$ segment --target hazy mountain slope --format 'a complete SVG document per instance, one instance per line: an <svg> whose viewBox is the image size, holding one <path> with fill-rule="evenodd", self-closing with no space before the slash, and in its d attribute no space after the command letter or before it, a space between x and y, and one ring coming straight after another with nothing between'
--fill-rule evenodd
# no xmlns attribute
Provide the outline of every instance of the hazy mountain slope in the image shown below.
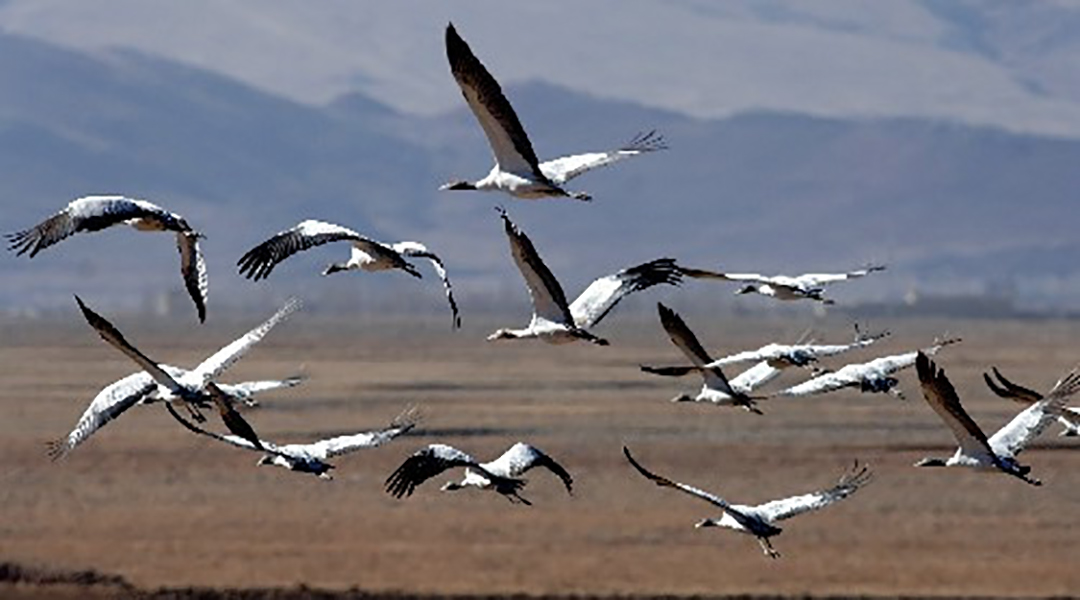
<svg viewBox="0 0 1080 600"><path fill-rule="evenodd" d="M428 275L421 284L404 277L349 274L322 279L318 268L345 255L345 247L321 249L290 260L262 285L239 279L234 262L250 246L305 217L335 220L387 240L420 239L442 254L463 298L507 294L512 302L525 300L493 206L506 205L572 294L595 276L659 256L674 256L689 264L741 270L786 271L846 269L872 261L887 262L891 270L842 292L844 299L895 297L922 281L945 287L961 279L934 266L947 259L979 281L1042 278L1060 287L1078 276L1060 262L1048 265L1044 258L1073 240L1074 193L1080 186L1080 143L923 120L839 120L760 112L721 120L700 120L624 102L612 102L540 83L507 87L541 157L615 147L640 131L658 128L672 148L583 176L570 187L594 194L595 202L527 202L479 192L437 192L438 184L453 177L481 177L491 166L490 150L464 103L442 116L418 119L354 93L322 108L285 101L211 73L129 53L91 58L11 35L0 38L0 230L27 228L78 195L117 191L150 198L184 214L208 235L205 245L211 270L211 307L263 302L288 293L344 295L361 311L380 298L442 311L441 292ZM172 242L146 234L111 232L73 238L31 260L8 255L0 261L0 307L66 306L75 291L103 302L137 304L161 289L182 295Z"/></svg>
<svg viewBox="0 0 1080 600"><path fill-rule="evenodd" d="M1074 66L1080 59L1075 25L1080 18L1080 5L1074 2L990 0L918 1L788 0L680 1L614 0L584 3L562 0L537 3L411 1L407 3L293 2L278 0L154 2L139 0L12 0L0 9L0 25L5 31L29 35L77 49L131 48L224 74L273 93L315 105L356 90L411 114L437 114L455 105L442 47L442 30L451 19L499 77L508 84L539 80L611 99L628 100L699 117L717 118L744 111L771 110L835 117L900 117L941 118L1053 135L1080 136L1080 100Z"/></svg>

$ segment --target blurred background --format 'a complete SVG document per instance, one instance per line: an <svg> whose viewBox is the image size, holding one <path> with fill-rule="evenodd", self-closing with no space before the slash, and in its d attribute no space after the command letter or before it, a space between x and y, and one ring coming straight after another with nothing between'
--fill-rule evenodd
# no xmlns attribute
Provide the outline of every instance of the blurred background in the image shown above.
<svg viewBox="0 0 1080 600"><path fill-rule="evenodd" d="M1080 310L1080 268L1075 223L1080 175L1080 2L1071 0L753 1L470 2L408 1L389 3L263 1L5 0L0 8L0 231L30 227L77 197L95 193L142 197L183 215L202 233L210 271L209 317L275 305L285 296L303 290L310 311L445 311L438 284L417 285L404 274L319 276L322 265L345 257L347 245L328 246L296 256L258 285L237 276L234 263L248 248L308 217L336 222L383 240L420 239L445 259L466 315L528 306L493 205L505 205L572 295L596 276L663 255L703 268L772 273L849 270L870 263L888 264L888 271L834 289L844 309L868 314L1071 315ZM0 309L13 316L69 311L73 291L103 309L190 313L171 239L124 230L74 237L30 260L10 254L0 261ZM450 20L502 84L542 158L613 148L643 131L658 129L671 149L585 175L568 187L593 194L591 205L567 201L526 202L488 193L437 191L447 179L483 177L492 165L488 146L449 73L442 33ZM733 297L734 286L688 284L686 300L719 311L784 311L761 297ZM653 310L648 298L628 309Z"/></svg>

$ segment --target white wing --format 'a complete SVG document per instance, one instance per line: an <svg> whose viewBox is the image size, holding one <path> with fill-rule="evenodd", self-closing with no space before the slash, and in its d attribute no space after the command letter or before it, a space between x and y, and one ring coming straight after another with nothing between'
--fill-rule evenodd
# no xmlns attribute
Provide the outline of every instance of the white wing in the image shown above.
<svg viewBox="0 0 1080 600"><path fill-rule="evenodd" d="M729 381L730 387L734 390L741 393L746 394L776 378L781 372L781 370L773 367L766 361L762 361L736 376Z"/></svg>
<svg viewBox="0 0 1080 600"><path fill-rule="evenodd" d="M860 386L865 378L870 374L881 374L874 365L874 360L870 363L856 364L847 365L836 371L824 374L778 392L773 395L795 397L826 393L851 386Z"/></svg>
<svg viewBox="0 0 1080 600"><path fill-rule="evenodd" d="M1080 389L1080 372L1074 370L1055 385L1046 397L1025 409L989 438L988 442L991 449L1000 457L1013 457L1021 452L1028 444L1042 433L1064 410L1066 401Z"/></svg>
<svg viewBox="0 0 1080 600"><path fill-rule="evenodd" d="M872 479L872 474L865 466L860 469L857 461L851 472L844 475L835 486L827 489L811 493L773 501L752 507L752 512L765 520L770 522L786 519L808 511L819 509L846 498L865 485Z"/></svg>
<svg viewBox="0 0 1080 600"><path fill-rule="evenodd" d="M624 147L610 151L586 153L562 157L540 163L539 168L544 175L555 184L560 185L590 170L609 165L623 159L659 150L668 149L662 135L653 130L636 136Z"/></svg>
<svg viewBox="0 0 1080 600"><path fill-rule="evenodd" d="M118 196L89 196L72 201L65 208L34 227L4 236L9 240L9 249L20 255L29 252L31 258L44 249L59 242L75 233L98 231L133 219L152 218L178 231L189 229L182 219L150 202Z"/></svg>
<svg viewBox="0 0 1080 600"><path fill-rule="evenodd" d="M445 35L446 51L452 73L469 107L482 127L492 149L495 160L500 169L520 174L530 174L540 181L547 181L538 165L538 160L526 133L512 106L506 98L497 82L473 53L466 42L459 36L452 24L448 24Z"/></svg>
<svg viewBox="0 0 1080 600"><path fill-rule="evenodd" d="M812 288L835 282L862 277L877 271L881 271L886 268L882 265L874 265L865 268L845 273L834 274L816 273L804 274L791 278L797 287Z"/></svg>
<svg viewBox="0 0 1080 600"><path fill-rule="evenodd" d="M784 346L777 344L769 344L756 350L745 351L730 355L714 360L706 365L709 367L720 367L743 362L758 361L780 357L785 352L795 348L795 346Z"/></svg>
<svg viewBox="0 0 1080 600"><path fill-rule="evenodd" d="M728 281L733 281L763 283L772 282L773 278L755 273L728 273L683 267L679 267L683 275L694 278L713 279L718 279Z"/></svg>
<svg viewBox="0 0 1080 600"><path fill-rule="evenodd" d="M412 411L407 411L388 426L378 430L334 437L303 446L307 452L321 460L353 452L361 449L377 447L413 429L417 423Z"/></svg>
<svg viewBox="0 0 1080 600"><path fill-rule="evenodd" d="M532 300L534 315L553 322L568 325L574 324L564 293L560 285L538 254L530 240L509 218L505 211L500 211L504 224L505 231L509 240L511 252L516 264L524 279Z"/></svg>
<svg viewBox="0 0 1080 600"><path fill-rule="evenodd" d="M449 305L451 309L453 318L453 326L460 329L461 321L457 305L453 295L452 286L442 260L434 253L430 251L423 245L417 242L403 241L391 246L394 250L406 256L422 258L427 258L430 262L443 284Z"/></svg>
<svg viewBox="0 0 1080 600"><path fill-rule="evenodd" d="M672 258L662 258L624 269L614 274L596 279L570 304L569 309L575 324L580 328L589 329L599 323L618 303L621 299L630 294L660 284L678 285L682 279L679 269Z"/></svg>
<svg viewBox="0 0 1080 600"><path fill-rule="evenodd" d="M200 249L199 240L200 234L188 231L177 232L177 243L181 258L181 272L186 288L196 307L200 322L204 322L206 314L206 304L208 293L208 274L204 256Z"/></svg>
<svg viewBox="0 0 1080 600"><path fill-rule="evenodd" d="M140 371L123 378L102 389L95 397L79 419L74 429L63 439L48 442L48 453L51 458L58 459L69 453L109 422L140 402L154 391L158 384L146 373Z"/></svg>
<svg viewBox="0 0 1080 600"><path fill-rule="evenodd" d="M533 467L544 467L558 476L562 481L568 493L572 493L572 477L565 469L538 448L518 441L496 459L480 466L488 472L501 477L510 478L518 478Z"/></svg>
<svg viewBox="0 0 1080 600"><path fill-rule="evenodd" d="M200 387L210 381L217 379L220 375L248 352L251 348L265 337L271 329L301 307L303 303L298 299L292 298L287 301L285 305L266 321L219 350L203 361L191 371L200 379Z"/></svg>
<svg viewBox="0 0 1080 600"><path fill-rule="evenodd" d="M239 273L254 280L268 277L277 264L298 252L335 241L346 240L379 243L350 229L335 224L309 219L302 222L290 229L280 232L247 252L237 262Z"/></svg>
<svg viewBox="0 0 1080 600"><path fill-rule="evenodd" d="M241 399L250 405L254 405L256 401L250 400L251 397L262 392L285 388L295 387L305 381L305 377L301 376L294 376L281 380L259 380L243 382L235 384L226 384L222 383L218 384L222 391L231 396Z"/></svg>

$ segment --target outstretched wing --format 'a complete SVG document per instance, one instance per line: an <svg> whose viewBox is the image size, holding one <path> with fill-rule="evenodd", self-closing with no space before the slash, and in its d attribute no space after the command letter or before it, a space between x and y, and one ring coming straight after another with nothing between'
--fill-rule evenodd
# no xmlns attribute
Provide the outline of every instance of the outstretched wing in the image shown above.
<svg viewBox="0 0 1080 600"><path fill-rule="evenodd" d="M414 409L408 409L386 427L378 430L334 437L316 442L305 447L308 452L321 460L353 452L357 450L376 447L410 431L415 427L418 421L418 417Z"/></svg>
<svg viewBox="0 0 1080 600"><path fill-rule="evenodd" d="M850 386L859 385L861 379L860 374L865 370L866 366L862 364L847 365L836 371L823 374L775 393L774 396L797 397L826 393Z"/></svg>
<svg viewBox="0 0 1080 600"><path fill-rule="evenodd" d="M815 273L805 274L792 278L797 287L806 288L812 288L835 282L862 277L874 272L885 270L885 265L872 265L865 268L844 273L835 274Z"/></svg>
<svg viewBox="0 0 1080 600"><path fill-rule="evenodd" d="M1028 444L1042 433L1064 410L1066 401L1080 390L1080 371L1075 369L1058 381L1045 398L1036 402L1024 410L989 438L988 444L999 457L1012 457L1020 453Z"/></svg>
<svg viewBox="0 0 1080 600"><path fill-rule="evenodd" d="M452 314L454 328L461 328L461 321L457 304L454 298L451 284L442 260L434 253L430 251L423 245L417 242L403 241L391 246L394 250L406 256L428 259L442 282Z"/></svg>
<svg viewBox="0 0 1080 600"><path fill-rule="evenodd" d="M159 384L166 388L178 397L185 398L189 395L187 390L182 386L156 362L149 358L138 350L125 339L122 333L107 320L87 307L76 294L75 298L87 322L96 330L100 337L126 355L134 361Z"/></svg>
<svg viewBox="0 0 1080 600"><path fill-rule="evenodd" d="M764 385L781 374L781 370L773 367L766 361L761 361L733 378L729 382L731 388L742 393L747 394L759 387Z"/></svg>
<svg viewBox="0 0 1080 600"><path fill-rule="evenodd" d="M995 454L983 432L962 407L957 392L943 371L920 350L916 359L916 369L925 399L952 432L963 452L972 457L983 456L995 461Z"/></svg>
<svg viewBox="0 0 1080 600"><path fill-rule="evenodd" d="M452 24L448 24L445 36L446 52L452 74L470 108L483 130L489 142L496 162L502 170L524 174L529 172L540 181L547 180L538 165L538 160L528 137L513 108L503 93L498 83L474 54L466 42L461 38Z"/></svg>
<svg viewBox="0 0 1080 600"><path fill-rule="evenodd" d="M527 471L535 467L543 467L557 475L562 481L568 493L572 493L572 486L573 480L570 474L560 465L539 449L528 444L517 442L498 458L493 461L481 465L485 470L495 475L507 478L518 478Z"/></svg>
<svg viewBox="0 0 1080 600"><path fill-rule="evenodd" d="M838 483L827 489L811 493L773 501L753 507L755 514L770 522L786 519L808 511L819 509L846 498L868 483L872 480L872 474L866 465L860 468L857 460L851 471L842 476Z"/></svg>
<svg viewBox="0 0 1080 600"><path fill-rule="evenodd" d="M286 456L287 455L279 451L276 445L268 441L260 440L258 446L247 439L236 435L225 435L203 429L183 417L174 409L170 403L165 403L166 408L173 418L186 428L194 433L212 438L231 445L249 450L264 452Z"/></svg>
<svg viewBox="0 0 1080 600"><path fill-rule="evenodd" d="M296 298L290 298L282 308L264 322L216 352L204 360L192 371L201 378L201 386L215 379L247 353L251 348L265 337L271 329L302 306L302 302Z"/></svg>
<svg viewBox="0 0 1080 600"><path fill-rule="evenodd" d="M127 376L101 390L82 414L75 427L65 438L48 442L48 454L54 461L65 456L90 437L98 430L133 406L140 402L156 389L157 383L146 373L141 371Z"/></svg>
<svg viewBox="0 0 1080 600"><path fill-rule="evenodd" d="M663 137L654 130L636 135L629 143L620 148L603 152L595 152L579 154L557 158L543 162L539 166L542 173L555 184L560 185L590 170L609 165L624 159L650 152L668 149Z"/></svg>
<svg viewBox="0 0 1080 600"><path fill-rule="evenodd" d="M679 268L671 258L662 258L621 270L616 273L596 279L570 304L569 308L574 324L583 329L590 329L601 321L618 303L621 299L630 294L660 284L678 285L682 279Z"/></svg>
<svg viewBox="0 0 1080 600"><path fill-rule="evenodd" d="M642 475L662 487L670 487L676 489L692 496L703 500L713 505L726 510L730 508L729 503L722 498L694 487L681 483L673 481L648 471L633 458L628 448L624 446L623 453L632 466Z"/></svg>
<svg viewBox="0 0 1080 600"><path fill-rule="evenodd" d="M760 283L770 282L772 278L756 273L728 273L680 266L680 270L683 275L689 277L703 279L718 279L726 281L751 282Z"/></svg>
<svg viewBox="0 0 1080 600"><path fill-rule="evenodd" d="M176 234L178 247L181 258L181 273L187 290L195 305L200 322L205 322L206 310L206 304L208 293L208 274L204 256L200 249L199 240L200 234L190 231L181 231Z"/></svg>
<svg viewBox="0 0 1080 600"><path fill-rule="evenodd" d="M9 242L9 250L16 251L17 256L29 252L31 258L42 250L63 240L77 232L101 230L128 220L167 212L157 206L145 201L139 201L119 196L89 196L72 201L62 210L32 228L5 235Z"/></svg>
<svg viewBox="0 0 1080 600"><path fill-rule="evenodd" d="M512 256L524 279L532 300L534 315L556 323L574 325L574 319L568 307L565 295L559 283L540 257L530 239L510 219L505 210L498 209L504 222L504 228L509 241Z"/></svg>
<svg viewBox="0 0 1080 600"><path fill-rule="evenodd" d="M1000 384L995 383L993 379L986 373L983 374L984 381L991 390L1000 397L1013 400L1025 404L1033 404L1043 399L1042 394L1028 388L1016 384L1003 377L996 367L992 367L993 374L997 379Z"/></svg>
<svg viewBox="0 0 1080 600"><path fill-rule="evenodd" d="M412 495L417 486L431 478L451 468L462 466L479 467L479 463L471 456L453 447L443 444L431 444L415 453L404 461L388 478L385 484L387 492L398 498Z"/></svg>
<svg viewBox="0 0 1080 600"><path fill-rule="evenodd" d="M243 401L246 406L258 406L258 402L251 397L266 391L298 386L307 379L302 375L295 375L281 380L260 380L248 381L235 384L218 384L219 388L226 393Z"/></svg>
<svg viewBox="0 0 1080 600"><path fill-rule="evenodd" d="M268 277L277 264L298 252L331 242L345 240L374 242L368 238L350 229L334 224L313 220L305 220L289 230L282 231L245 253L238 261L239 273L250 279L257 280Z"/></svg>
<svg viewBox="0 0 1080 600"><path fill-rule="evenodd" d="M694 334L677 313L661 303L657 304L661 323L671 340L695 366L700 368L706 385L710 388L728 395L736 399L744 397L732 388L724 373L719 367L703 368L711 359Z"/></svg>

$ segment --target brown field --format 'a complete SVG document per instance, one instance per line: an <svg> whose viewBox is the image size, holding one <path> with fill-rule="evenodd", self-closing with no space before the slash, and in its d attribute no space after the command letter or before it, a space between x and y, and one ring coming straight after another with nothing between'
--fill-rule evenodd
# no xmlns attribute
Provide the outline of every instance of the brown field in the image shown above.
<svg viewBox="0 0 1080 600"><path fill-rule="evenodd" d="M263 407L247 414L262 436L279 442L300 441L382 425L410 403L422 404L426 418L416 434L378 449L338 458L335 482L255 465L258 455L191 435L177 426L161 407L136 408L55 465L45 455L43 442L67 433L96 391L134 368L74 317L64 324L4 322L0 329L0 562L114 574L143 589L191 586L253 588L305 586L439 594L720 595L1077 595L1080 586L1080 442L1057 437L1057 426L1022 458L1047 485L1037 489L1012 478L911 467L923 455L952 453L951 436L921 399L912 370L900 375L908 402L849 391L812 399L768 401L765 417L713 406L673 405L667 399L700 386L697 378L661 379L638 372L639 362L675 362L679 357L654 319L617 314L599 330L613 345L554 347L535 342L484 343L490 323L471 322L460 334L444 331L445 323L330 321L299 313L228 373L225 382L305 372L311 378L303 387L262 395ZM1067 321L897 321L887 324L895 334L874 348L842 357L860 360L923 345L945 330L966 340L938 355L975 419L990 430L1005 422L1019 408L986 392L979 373L993 363L1018 382L1044 389L1080 359L1080 323ZM577 479L573 498L547 473L533 473L525 494L535 506L516 506L491 493L439 493L442 476L403 501L384 494L381 483L403 458L424 444L440 440L487 458L520 439L537 444L567 467ZM843 503L786 522L784 533L772 541L784 557L768 560L752 538L724 530L695 530L692 523L715 512L709 505L642 480L620 455L624 443L651 470L749 504L827 486L856 459L872 464L876 481ZM170 332L133 316L113 319L148 355L188 367L256 323L259 317ZM704 315L686 315L714 353L797 337L805 322L728 320L707 325ZM817 327L824 342L848 340L849 326L834 317ZM0 597L36 598L44 589L0 583ZM53 597L87 597L58 586Z"/></svg>

